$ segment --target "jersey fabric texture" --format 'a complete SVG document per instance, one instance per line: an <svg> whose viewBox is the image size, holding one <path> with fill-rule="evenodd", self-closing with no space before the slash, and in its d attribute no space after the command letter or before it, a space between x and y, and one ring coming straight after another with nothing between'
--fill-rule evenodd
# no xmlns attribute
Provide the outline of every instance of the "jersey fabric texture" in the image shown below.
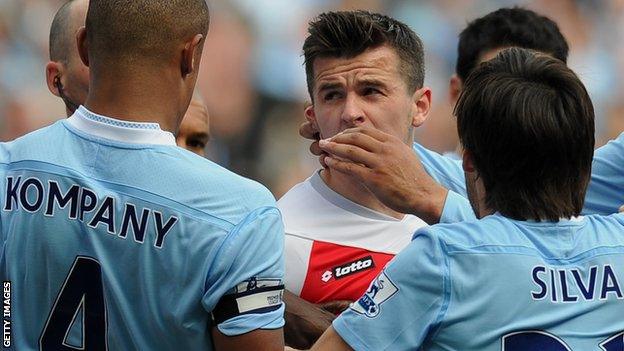
<svg viewBox="0 0 624 351"><path fill-rule="evenodd" d="M0 187L2 191L0 226L0 279L11 283L11 327L14 350L60 349L117 350L211 350L211 313L223 298L230 296L238 297L238 313L218 323L218 330L227 335L240 335L259 328L274 329L283 326L282 292L274 289L283 277L283 225L272 195L263 187L176 146L173 134L160 130L159 124L126 122L94 114L82 106L73 116L11 142L0 144Z"/></svg>
<svg viewBox="0 0 624 351"><path fill-rule="evenodd" d="M415 216L407 215L401 220L387 216L355 203L335 192L326 185L317 172L305 181L295 186L278 201L278 206L282 212L286 234L285 253L286 267L285 286L292 292L313 303L341 300L354 301L360 297L372 280L395 255L408 245L414 232L421 227L426 226L425 222Z"/></svg>
<svg viewBox="0 0 624 351"><path fill-rule="evenodd" d="M609 351L622 350L624 326L624 284L624 215L614 215L609 217L591 216L556 222L514 221L496 214L477 221L437 225L419 230L410 245L394 259L374 281L361 299L334 321L333 326L345 341L357 350L478 350L482 351L595 350Z"/></svg>

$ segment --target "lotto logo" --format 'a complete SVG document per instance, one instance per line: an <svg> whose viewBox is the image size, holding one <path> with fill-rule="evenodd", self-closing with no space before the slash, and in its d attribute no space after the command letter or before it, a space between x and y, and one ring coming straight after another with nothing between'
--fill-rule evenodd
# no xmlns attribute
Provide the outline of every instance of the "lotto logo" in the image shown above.
<svg viewBox="0 0 624 351"><path fill-rule="evenodd" d="M321 278L322 281L326 283L330 280L333 276L332 272L328 270L329 271L324 272Z"/></svg>
<svg viewBox="0 0 624 351"><path fill-rule="evenodd" d="M333 273L336 279L340 279L358 272L374 268L375 267L374 262L372 256L367 256L356 260L333 268Z"/></svg>

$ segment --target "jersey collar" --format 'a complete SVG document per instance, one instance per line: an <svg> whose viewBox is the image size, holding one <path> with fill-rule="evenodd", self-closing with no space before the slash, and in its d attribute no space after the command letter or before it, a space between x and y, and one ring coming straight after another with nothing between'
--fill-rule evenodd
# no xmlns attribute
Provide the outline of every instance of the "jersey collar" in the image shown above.
<svg viewBox="0 0 624 351"><path fill-rule="evenodd" d="M81 131L94 136L115 141L133 144L149 144L175 146L175 138L173 134L167 131L163 131L160 127L158 123L149 123L133 122L116 119L96 114L90 111L81 105L67 121L71 126Z"/></svg>

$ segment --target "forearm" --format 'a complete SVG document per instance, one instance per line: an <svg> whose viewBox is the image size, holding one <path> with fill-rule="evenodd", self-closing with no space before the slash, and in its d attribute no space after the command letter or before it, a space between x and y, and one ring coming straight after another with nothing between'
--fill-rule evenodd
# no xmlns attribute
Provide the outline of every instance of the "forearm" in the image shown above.
<svg viewBox="0 0 624 351"><path fill-rule="evenodd" d="M331 326L331 323L335 317L333 314L326 311L316 305L304 300L287 290L286 289L284 299L286 306L285 319L286 323L284 329L286 345L300 349L308 349L322 335L325 330Z"/></svg>

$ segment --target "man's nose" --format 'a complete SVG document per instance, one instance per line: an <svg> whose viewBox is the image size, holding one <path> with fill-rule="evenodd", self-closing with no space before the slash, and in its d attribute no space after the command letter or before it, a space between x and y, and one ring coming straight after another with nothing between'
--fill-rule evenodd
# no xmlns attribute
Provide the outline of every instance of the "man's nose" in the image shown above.
<svg viewBox="0 0 624 351"><path fill-rule="evenodd" d="M347 125L357 126L365 122L365 114L361 104L362 103L355 94L348 94L346 98L341 118Z"/></svg>

